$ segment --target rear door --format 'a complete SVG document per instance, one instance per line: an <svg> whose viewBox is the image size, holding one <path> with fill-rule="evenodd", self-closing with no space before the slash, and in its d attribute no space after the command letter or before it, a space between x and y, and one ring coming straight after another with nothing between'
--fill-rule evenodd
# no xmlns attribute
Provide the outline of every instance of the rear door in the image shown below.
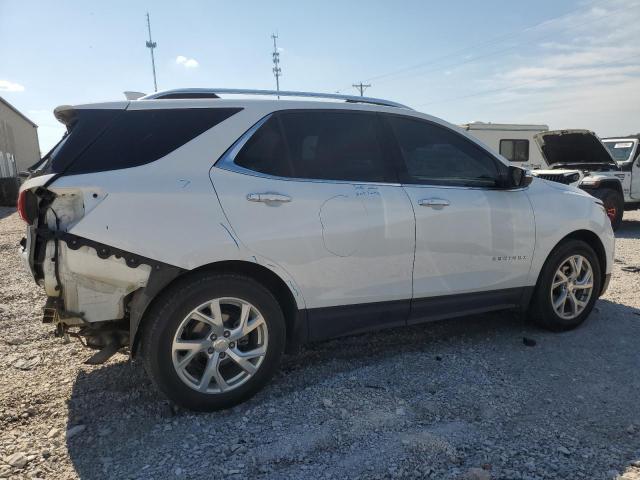
<svg viewBox="0 0 640 480"><path fill-rule="evenodd" d="M534 246L535 233L533 212L525 191L521 189L509 190L498 188L501 171L507 167L462 134L437 124L412 117L389 115L384 117L396 138L401 159L401 179L414 208L416 221L416 244L413 291L412 320L419 321L429 318L440 318L456 313L495 309L518 303L522 289L526 284Z"/></svg>
<svg viewBox="0 0 640 480"><path fill-rule="evenodd" d="M291 275L301 290L309 312L311 339L325 338L347 332L405 323L410 303L414 241L414 221L411 204L396 178L383 143L379 141L380 119L371 112L306 110L282 112L270 115L248 132L211 171L211 178L224 210L238 238L261 261L277 264Z"/></svg>

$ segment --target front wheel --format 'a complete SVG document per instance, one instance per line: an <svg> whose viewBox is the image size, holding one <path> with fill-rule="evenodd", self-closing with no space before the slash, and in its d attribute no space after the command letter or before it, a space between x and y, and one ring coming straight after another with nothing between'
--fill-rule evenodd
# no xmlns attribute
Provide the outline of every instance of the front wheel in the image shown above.
<svg viewBox="0 0 640 480"><path fill-rule="evenodd" d="M529 310L529 316L534 322L543 327L555 331L563 331L572 329L584 322L592 310L601 288L601 275L599 261L594 251L587 243L577 240L569 240L556 247L549 256L542 269Z"/></svg>
<svg viewBox="0 0 640 480"><path fill-rule="evenodd" d="M143 332L142 352L147 370L156 386L173 402L190 410L209 411L231 407L248 399L266 384L276 371L285 344L285 321L277 301L267 289L250 278L229 274L208 274L204 273L184 280L164 294L151 311L148 325Z"/></svg>
<svg viewBox="0 0 640 480"><path fill-rule="evenodd" d="M607 215L611 222L612 228L614 231L618 229L622 222L624 207L624 197L617 191L609 188L605 188L596 191L594 195L602 201Z"/></svg>

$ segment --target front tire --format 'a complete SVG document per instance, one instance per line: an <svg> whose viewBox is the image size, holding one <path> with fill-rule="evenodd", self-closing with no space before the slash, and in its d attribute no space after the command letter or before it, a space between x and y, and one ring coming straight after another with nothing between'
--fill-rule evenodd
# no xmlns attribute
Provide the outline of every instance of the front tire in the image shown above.
<svg viewBox="0 0 640 480"><path fill-rule="evenodd" d="M231 407L250 398L266 384L276 371L285 346L285 323L283 314L276 300L269 290L250 278L233 274L202 273L185 278L165 293L152 307L143 332L142 351L146 369L158 389L177 405L196 411L212 411Z"/></svg>
<svg viewBox="0 0 640 480"><path fill-rule="evenodd" d="M555 248L549 256L542 269L529 309L529 316L532 321L542 327L554 331L565 331L575 328L584 322L592 310L601 288L601 274L599 261L593 249L585 242L578 240L568 240Z"/></svg>
<svg viewBox="0 0 640 480"><path fill-rule="evenodd" d="M621 226L624 210L624 198L619 192L610 188L603 188L595 192L593 195L602 200L607 215L611 222L612 229L615 231Z"/></svg>

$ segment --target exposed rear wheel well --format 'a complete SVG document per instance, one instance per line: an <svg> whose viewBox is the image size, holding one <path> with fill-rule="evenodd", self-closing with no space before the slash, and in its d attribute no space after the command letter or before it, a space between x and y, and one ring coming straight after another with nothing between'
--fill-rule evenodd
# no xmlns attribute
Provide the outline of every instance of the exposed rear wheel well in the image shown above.
<svg viewBox="0 0 640 480"><path fill-rule="evenodd" d="M222 261L203 266L185 273L175 279L162 290L155 298L159 297L176 282L183 281L191 274L204 272L233 273L248 277L258 282L270 291L274 296L282 309L286 325L286 352L293 352L306 338L306 323L300 315L301 311L298 308L291 290L281 278L272 271L261 265L252 262L240 261ZM150 305L146 309L133 343L133 353L135 354L145 324L148 320L145 313L151 310Z"/></svg>

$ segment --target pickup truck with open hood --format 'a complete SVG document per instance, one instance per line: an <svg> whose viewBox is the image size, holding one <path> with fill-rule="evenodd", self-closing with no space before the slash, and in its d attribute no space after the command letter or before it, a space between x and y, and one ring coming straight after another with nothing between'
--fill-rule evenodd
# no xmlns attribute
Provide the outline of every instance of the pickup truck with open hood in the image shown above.
<svg viewBox="0 0 640 480"><path fill-rule="evenodd" d="M600 140L593 132L586 130L562 130L538 133L534 138L549 168L532 170L532 173L537 177L569 185L577 186L603 201L614 230L621 225L624 210L640 209L640 164L638 144L638 137L612 138Z"/></svg>

